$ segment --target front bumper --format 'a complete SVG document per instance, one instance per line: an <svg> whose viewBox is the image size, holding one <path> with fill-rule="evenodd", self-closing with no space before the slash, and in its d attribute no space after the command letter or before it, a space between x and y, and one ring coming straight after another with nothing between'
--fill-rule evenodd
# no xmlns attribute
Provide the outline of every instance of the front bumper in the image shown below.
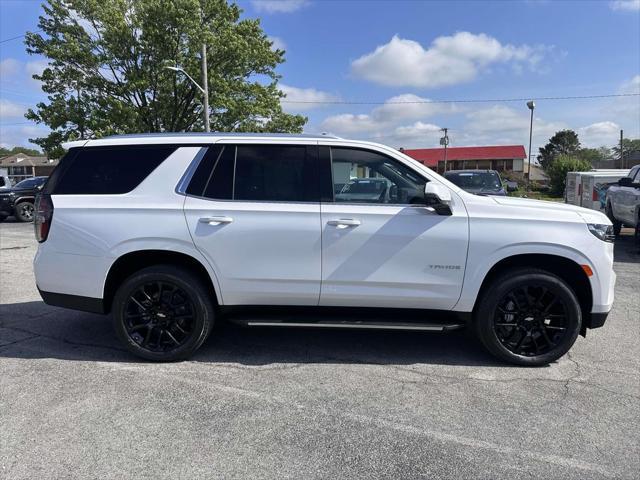
<svg viewBox="0 0 640 480"><path fill-rule="evenodd" d="M604 312L600 313L591 313L585 328L592 329L599 328L604 325L609 314L609 312Z"/></svg>
<svg viewBox="0 0 640 480"><path fill-rule="evenodd" d="M4 197L0 197L0 214L7 215L7 216L13 214L13 203L11 199L12 198Z"/></svg>

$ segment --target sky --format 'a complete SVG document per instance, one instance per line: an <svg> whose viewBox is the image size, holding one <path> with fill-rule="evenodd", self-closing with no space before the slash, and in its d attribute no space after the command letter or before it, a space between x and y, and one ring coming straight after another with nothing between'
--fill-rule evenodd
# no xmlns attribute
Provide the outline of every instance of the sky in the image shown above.
<svg viewBox="0 0 640 480"><path fill-rule="evenodd" d="M544 98L613 95L640 93L640 0L413 1L359 0L238 0L245 18L260 18L263 29L277 47L285 50L286 62L278 67L281 90L288 95L282 105L286 111L305 114L309 120L304 130L310 133L328 132L347 138L377 141L398 148L426 148L438 146L442 127L449 128L450 146L520 144L528 148L530 114L525 99L535 99L532 152L536 152L558 130L568 128L576 130L584 147L612 146L618 141L620 128L628 138L640 138L640 96L553 100ZM46 128L27 121L23 116L26 109L44 98L39 83L29 77L43 69L47 60L26 54L22 38L10 40L36 28L42 2L33 0L0 0L0 145L29 145L28 138L45 134Z"/></svg>

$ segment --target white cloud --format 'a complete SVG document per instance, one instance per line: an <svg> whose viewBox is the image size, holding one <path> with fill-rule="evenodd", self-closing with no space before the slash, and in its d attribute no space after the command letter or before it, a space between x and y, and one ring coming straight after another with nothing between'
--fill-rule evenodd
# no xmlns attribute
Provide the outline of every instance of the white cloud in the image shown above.
<svg viewBox="0 0 640 480"><path fill-rule="evenodd" d="M34 61L30 61L25 64L25 71L31 76L35 74L40 75L43 71L48 65L48 60L36 60Z"/></svg>
<svg viewBox="0 0 640 480"><path fill-rule="evenodd" d="M496 39L485 34L474 34L467 32L459 32L451 36L442 36L435 39L427 50L417 42L395 36L386 44L377 47L374 51L355 60L351 65L352 73L356 76L380 84L390 86L436 87L458 84L471 81L481 72L486 70L490 65L500 63L510 63L516 66L528 65L531 70L536 69L544 57L545 53L553 47L503 44Z"/></svg>
<svg viewBox="0 0 640 480"><path fill-rule="evenodd" d="M269 36L268 38L272 43L272 49L275 50L279 49L280 50L286 50L287 46L285 42L279 37L273 36Z"/></svg>
<svg viewBox="0 0 640 480"><path fill-rule="evenodd" d="M8 58L0 62L0 79L4 86L24 87L26 85L32 88L40 89L42 83L31 78L35 74L41 74L43 70L47 67L48 63L45 59L38 59L27 62L22 62L12 58Z"/></svg>
<svg viewBox="0 0 640 480"><path fill-rule="evenodd" d="M530 123L529 111L525 109L521 111L502 105L494 105L490 107L486 107L467 113L467 122L462 130L463 136L458 138L458 142L477 145L486 144L522 144L528 147L528 142ZM556 131L569 128L564 122L552 121L547 121L538 116L534 116L533 129L533 151L537 151L536 145L543 146Z"/></svg>
<svg viewBox="0 0 640 480"><path fill-rule="evenodd" d="M616 0L609 3L611 9L615 11L640 11L640 0Z"/></svg>
<svg viewBox="0 0 640 480"><path fill-rule="evenodd" d="M279 84L279 89L287 96L282 100L283 108L289 111L303 111L325 106L321 103L313 103L316 102L330 102L338 100L338 97L332 94L311 88L299 88L283 84Z"/></svg>
<svg viewBox="0 0 640 480"><path fill-rule="evenodd" d="M11 58L6 58L0 62L0 78L5 81L7 78L12 77L19 73L21 69L21 63L15 59Z"/></svg>
<svg viewBox="0 0 640 480"><path fill-rule="evenodd" d="M31 148L41 148L27 141L30 138L34 138L46 136L50 130L46 127L33 125L27 125L25 126L18 126L2 127L1 135L0 146L11 149L15 146L23 146Z"/></svg>
<svg viewBox="0 0 640 480"><path fill-rule="evenodd" d="M396 128L394 132L394 136L399 139L408 139L423 138L429 136L439 139L442 135L441 128L437 125L429 123L425 123L418 121L413 124L408 126L401 126Z"/></svg>
<svg viewBox="0 0 640 480"><path fill-rule="evenodd" d="M309 0L252 0L251 3L258 12L273 13L289 13L300 9L309 4Z"/></svg>
<svg viewBox="0 0 640 480"><path fill-rule="evenodd" d="M640 93L640 74L635 76L627 82L623 83L620 89L620 93L627 93L625 94L633 93L637 94Z"/></svg>
<svg viewBox="0 0 640 480"><path fill-rule="evenodd" d="M341 114L328 117L321 123L322 129L337 133L345 133L368 132L375 133L388 132L401 123L405 121L422 119L436 115L453 113L461 110L451 103L431 103L428 99L412 94L402 94L390 98L382 105L376 107L368 114ZM415 128L417 124L428 125L418 122L411 126L401 128Z"/></svg>
<svg viewBox="0 0 640 480"><path fill-rule="evenodd" d="M0 119L4 120L7 119L23 118L26 111L25 107L5 99L0 99Z"/></svg>
<svg viewBox="0 0 640 480"><path fill-rule="evenodd" d="M619 137L620 126L614 122L610 121L601 121L582 127L578 129L579 138L583 147L597 147L603 145L614 145Z"/></svg>

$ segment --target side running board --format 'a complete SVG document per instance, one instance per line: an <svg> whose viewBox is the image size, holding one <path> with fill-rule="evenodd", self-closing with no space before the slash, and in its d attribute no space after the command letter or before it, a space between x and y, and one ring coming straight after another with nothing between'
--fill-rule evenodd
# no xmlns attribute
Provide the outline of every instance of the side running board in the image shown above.
<svg viewBox="0 0 640 480"><path fill-rule="evenodd" d="M333 320L311 321L305 322L268 319L235 317L227 319L231 322L240 325L250 327L287 327L320 328L355 329L380 330L426 331L435 331L439 332L457 330L465 327L464 323L447 324L443 324L416 322L393 322L350 320Z"/></svg>

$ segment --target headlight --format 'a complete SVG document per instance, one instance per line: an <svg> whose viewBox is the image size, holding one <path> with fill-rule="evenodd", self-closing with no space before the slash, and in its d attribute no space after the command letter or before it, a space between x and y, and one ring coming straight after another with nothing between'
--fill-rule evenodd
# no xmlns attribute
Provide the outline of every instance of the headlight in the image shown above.
<svg viewBox="0 0 640 480"><path fill-rule="evenodd" d="M587 224L588 228L591 233L602 241L609 242L613 243L615 238L613 227L612 225L598 224Z"/></svg>

